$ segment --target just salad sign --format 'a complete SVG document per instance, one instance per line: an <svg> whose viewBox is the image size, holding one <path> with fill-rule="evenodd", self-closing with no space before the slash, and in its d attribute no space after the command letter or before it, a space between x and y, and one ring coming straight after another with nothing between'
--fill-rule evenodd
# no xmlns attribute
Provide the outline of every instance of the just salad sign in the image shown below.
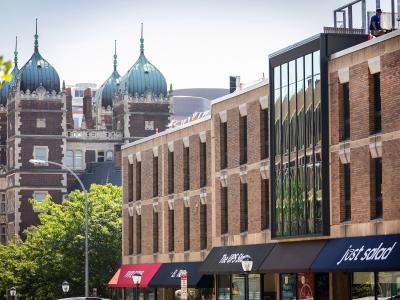
<svg viewBox="0 0 400 300"><path fill-rule="evenodd" d="M369 247L365 245L361 245L360 247L354 247L350 245L342 257L337 261L336 265L339 266L344 262L350 262L354 261L355 262L359 261L368 263L372 261L384 261L389 258L392 252L398 247L397 242L393 242L389 244L382 242L376 247Z"/></svg>

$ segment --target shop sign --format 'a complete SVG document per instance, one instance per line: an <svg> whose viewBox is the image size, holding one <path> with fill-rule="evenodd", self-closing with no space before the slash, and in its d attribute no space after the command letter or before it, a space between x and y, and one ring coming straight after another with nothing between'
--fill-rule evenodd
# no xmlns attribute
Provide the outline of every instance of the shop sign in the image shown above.
<svg viewBox="0 0 400 300"><path fill-rule="evenodd" d="M181 300L187 300L187 271L185 270L181 270L181 277L180 275L181 283Z"/></svg>
<svg viewBox="0 0 400 300"><path fill-rule="evenodd" d="M176 269L172 272L171 273L170 277L173 278L181 278L183 272L186 272L186 270Z"/></svg>
<svg viewBox="0 0 400 300"><path fill-rule="evenodd" d="M337 261L336 265L339 266L342 262L351 261L367 261L365 262L374 261L385 261L390 255L393 250L397 245L397 242L394 242L390 247L388 246L385 247L382 241L379 246L374 248L366 248L364 244L358 248L352 248L351 244L342 257Z"/></svg>
<svg viewBox="0 0 400 300"><path fill-rule="evenodd" d="M313 293L314 289L314 278L313 273L308 272L304 272L302 273L298 273L297 276L297 291L298 299L303 300L310 300L314 299Z"/></svg>
<svg viewBox="0 0 400 300"><path fill-rule="evenodd" d="M128 270L124 276L124 278L132 278L133 274L140 273L142 276L144 272L145 271L141 271L129 270L129 272Z"/></svg>
<svg viewBox="0 0 400 300"><path fill-rule="evenodd" d="M229 255L227 254L223 254L222 258L219 260L219 264L226 264L241 263L243 259L249 255L242 253L234 253Z"/></svg>

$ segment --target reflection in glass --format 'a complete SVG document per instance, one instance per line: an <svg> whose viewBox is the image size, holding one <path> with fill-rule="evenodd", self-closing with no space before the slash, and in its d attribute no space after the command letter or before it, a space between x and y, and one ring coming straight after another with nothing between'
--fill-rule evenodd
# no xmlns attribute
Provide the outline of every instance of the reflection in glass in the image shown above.
<svg viewBox="0 0 400 300"><path fill-rule="evenodd" d="M313 73L314 75L319 74L320 74L320 51L317 51L313 53Z"/></svg>
<svg viewBox="0 0 400 300"><path fill-rule="evenodd" d="M398 271L396 272L379 272L378 275L378 281L377 296L385 299L397 296L400 296L400 272Z"/></svg>
<svg viewBox="0 0 400 300"><path fill-rule="evenodd" d="M274 68L274 87L275 89L279 89L280 87L280 66Z"/></svg>
<svg viewBox="0 0 400 300"><path fill-rule="evenodd" d="M320 144L321 140L321 126L322 128L321 119L321 100L320 79L320 75L315 75L313 78L313 85L314 93L313 91L314 97L314 117L315 123L314 121L315 131L315 142L317 145Z"/></svg>
<svg viewBox="0 0 400 300"><path fill-rule="evenodd" d="M288 122L289 122L288 117L288 91L288 87L286 86L282 88L282 141L283 153L287 153L289 148L289 141Z"/></svg>
<svg viewBox="0 0 400 300"><path fill-rule="evenodd" d="M245 298L245 289L244 284L245 286L245 280L244 275L232 275L232 285L231 290L232 300L244 300Z"/></svg>
<svg viewBox="0 0 400 300"><path fill-rule="evenodd" d="M249 274L249 300L258 300L262 299L260 297L261 286L260 283L260 275L258 274Z"/></svg>
<svg viewBox="0 0 400 300"><path fill-rule="evenodd" d="M352 299L375 300L374 293L374 288L375 290L374 281L374 273L368 272L354 272L353 275L352 295Z"/></svg>
<svg viewBox="0 0 400 300"><path fill-rule="evenodd" d="M283 86L287 86L288 84L288 64L286 63L282 65L281 66L281 84L282 88Z"/></svg>
<svg viewBox="0 0 400 300"><path fill-rule="evenodd" d="M295 65L296 61L294 60L293 60L289 62L289 84L297 82L296 81L296 69Z"/></svg>
<svg viewBox="0 0 400 300"><path fill-rule="evenodd" d="M220 300L230 300L230 276L228 275L217 275L217 299Z"/></svg>
<svg viewBox="0 0 400 300"><path fill-rule="evenodd" d="M296 100L296 85L294 84L290 84L289 89L289 104L290 124L289 128L290 132L290 149L292 152L295 151L296 147L296 138L297 134L296 129Z"/></svg>
<svg viewBox="0 0 400 300"><path fill-rule="evenodd" d="M275 123L274 127L275 133L275 155L280 155L281 151L281 125L280 121L281 109L281 104L280 89L276 89L274 92L274 97L275 97L274 101L275 105L274 109L275 115Z"/></svg>

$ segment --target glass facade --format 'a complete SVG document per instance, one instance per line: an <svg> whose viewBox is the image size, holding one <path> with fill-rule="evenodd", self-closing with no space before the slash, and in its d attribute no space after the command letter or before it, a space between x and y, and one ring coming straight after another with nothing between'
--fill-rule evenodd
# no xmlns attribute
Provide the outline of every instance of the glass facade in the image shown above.
<svg viewBox="0 0 400 300"><path fill-rule="evenodd" d="M322 233L322 183L321 160L321 138L322 134L321 109L321 79L320 70L321 60L319 51L315 51L275 67L273 71L274 83L274 148L275 172L274 206L275 236L292 236Z"/></svg>
<svg viewBox="0 0 400 300"><path fill-rule="evenodd" d="M381 272L377 273L369 272L356 272L352 274L352 280L351 299L361 299L365 300L369 299L373 300L378 299L398 299L400 296L400 271L394 272Z"/></svg>

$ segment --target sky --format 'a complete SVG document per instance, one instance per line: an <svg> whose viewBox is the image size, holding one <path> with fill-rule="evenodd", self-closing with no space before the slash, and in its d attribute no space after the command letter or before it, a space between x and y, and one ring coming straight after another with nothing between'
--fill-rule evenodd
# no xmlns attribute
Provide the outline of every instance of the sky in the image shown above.
<svg viewBox="0 0 400 300"><path fill-rule="evenodd" d="M145 55L164 75L168 84L172 83L174 89L187 88L228 88L230 75L241 76L241 80L245 85L267 76L269 54L322 31L324 26L333 26L333 10L351 1L349 0L210 0L127 0L20 0L10 1L0 0L1 21L0 32L0 55L4 55L7 60L13 58L15 36L18 36L19 67L23 66L33 53L35 18L38 18L39 50L43 57L55 67L61 79L70 84L89 82L101 85L113 71L114 40L117 40L118 70L122 77L134 63L139 55L140 23L144 22L144 37ZM367 9L374 10L375 0L367 0ZM383 9L391 0L381 0Z"/></svg>

